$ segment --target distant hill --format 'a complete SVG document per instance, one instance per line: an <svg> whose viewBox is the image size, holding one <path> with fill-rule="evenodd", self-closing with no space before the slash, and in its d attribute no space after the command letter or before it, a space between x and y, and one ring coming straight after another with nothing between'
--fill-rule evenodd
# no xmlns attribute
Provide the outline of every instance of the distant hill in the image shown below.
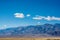
<svg viewBox="0 0 60 40"><path fill-rule="evenodd" d="M49 37L47 36L60 36L60 24L57 23L53 25L51 24L38 25L29 26L23 27L10 28L2 30L0 30L0 37L42 37L40 36L44 37L43 36Z"/></svg>

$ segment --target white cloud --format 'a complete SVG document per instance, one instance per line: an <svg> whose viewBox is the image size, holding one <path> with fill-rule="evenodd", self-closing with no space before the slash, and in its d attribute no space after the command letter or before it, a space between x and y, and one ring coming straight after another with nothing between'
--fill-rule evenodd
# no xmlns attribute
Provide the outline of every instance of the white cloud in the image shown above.
<svg viewBox="0 0 60 40"><path fill-rule="evenodd" d="M60 20L60 18L56 17L55 18L53 15L52 20Z"/></svg>
<svg viewBox="0 0 60 40"><path fill-rule="evenodd" d="M37 15L31 19L38 20L43 20L41 19L51 21L52 20L56 20L60 21L60 17L50 16L46 16L48 17L42 16ZM26 17L27 16L28 17L32 15L28 14L25 16L24 15L23 13L22 13L16 13L14 14L16 18L22 18Z"/></svg>
<svg viewBox="0 0 60 40"><path fill-rule="evenodd" d="M24 14L22 13L16 13L14 14L16 18L24 18Z"/></svg>
<svg viewBox="0 0 60 40"><path fill-rule="evenodd" d="M49 21L53 19L49 16L46 17L44 17L44 19Z"/></svg>
<svg viewBox="0 0 60 40"><path fill-rule="evenodd" d="M37 17L33 17L33 19L38 20L42 20L44 18L41 16L35 16Z"/></svg>
<svg viewBox="0 0 60 40"><path fill-rule="evenodd" d="M1 25L0 29L5 29L9 26L6 25Z"/></svg>
<svg viewBox="0 0 60 40"><path fill-rule="evenodd" d="M50 21L51 20L59 20L60 22L60 18L52 16L52 17L49 16L43 19Z"/></svg>
<svg viewBox="0 0 60 40"><path fill-rule="evenodd" d="M7 25L2 25L5 27L7 27Z"/></svg>
<svg viewBox="0 0 60 40"><path fill-rule="evenodd" d="M28 17L31 15L29 14L25 15Z"/></svg>
<svg viewBox="0 0 60 40"><path fill-rule="evenodd" d="M42 20L42 19L50 21L53 20L59 20L60 22L60 18L59 17L51 16L53 17L49 16L45 17L46 16L35 16L37 17L33 17L33 19L38 20Z"/></svg>

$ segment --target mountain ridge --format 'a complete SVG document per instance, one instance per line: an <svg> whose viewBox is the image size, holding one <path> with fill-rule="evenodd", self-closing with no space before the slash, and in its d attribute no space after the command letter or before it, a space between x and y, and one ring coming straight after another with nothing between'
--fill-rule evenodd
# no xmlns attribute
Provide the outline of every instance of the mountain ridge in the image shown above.
<svg viewBox="0 0 60 40"><path fill-rule="evenodd" d="M45 24L43 25L32 25L24 27L22 27L10 28L2 30L0 30L0 37L36 37L47 36L45 37L50 36L60 36L60 24L53 24L55 25L49 24Z"/></svg>

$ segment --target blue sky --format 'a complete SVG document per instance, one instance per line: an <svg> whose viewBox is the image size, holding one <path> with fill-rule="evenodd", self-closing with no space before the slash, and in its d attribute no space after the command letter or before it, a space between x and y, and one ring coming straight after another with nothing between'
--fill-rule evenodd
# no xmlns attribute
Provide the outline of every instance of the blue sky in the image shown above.
<svg viewBox="0 0 60 40"><path fill-rule="evenodd" d="M60 0L0 0L0 26L1 28L7 28L8 27L24 26L24 25L37 25L39 23L39 24L51 23L51 24L54 24L54 23L60 23ZM56 19L49 20L44 18L44 19L39 19L39 20L36 19L37 20L33 19L33 17L38 16L39 17L39 16L42 16L48 18L48 16L51 18L54 16L54 18L56 18ZM23 14L24 17L22 19L21 17L18 18L18 17L16 17L16 15L13 14L19 13L19 16L20 14ZM56 20L56 19L59 19L59 20ZM28 17L27 15L29 15ZM45 20L44 19L45 19Z"/></svg>

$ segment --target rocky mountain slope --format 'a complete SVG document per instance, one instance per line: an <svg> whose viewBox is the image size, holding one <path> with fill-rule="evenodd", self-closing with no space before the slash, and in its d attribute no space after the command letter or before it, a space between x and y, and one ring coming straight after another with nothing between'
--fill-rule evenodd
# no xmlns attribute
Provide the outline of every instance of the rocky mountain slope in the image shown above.
<svg viewBox="0 0 60 40"><path fill-rule="evenodd" d="M33 26L35 25L31 26L22 27L10 28L2 30L0 30L0 37L35 37L48 36L60 36L60 24L53 24L55 25L49 24L46 24L42 25L37 25Z"/></svg>

